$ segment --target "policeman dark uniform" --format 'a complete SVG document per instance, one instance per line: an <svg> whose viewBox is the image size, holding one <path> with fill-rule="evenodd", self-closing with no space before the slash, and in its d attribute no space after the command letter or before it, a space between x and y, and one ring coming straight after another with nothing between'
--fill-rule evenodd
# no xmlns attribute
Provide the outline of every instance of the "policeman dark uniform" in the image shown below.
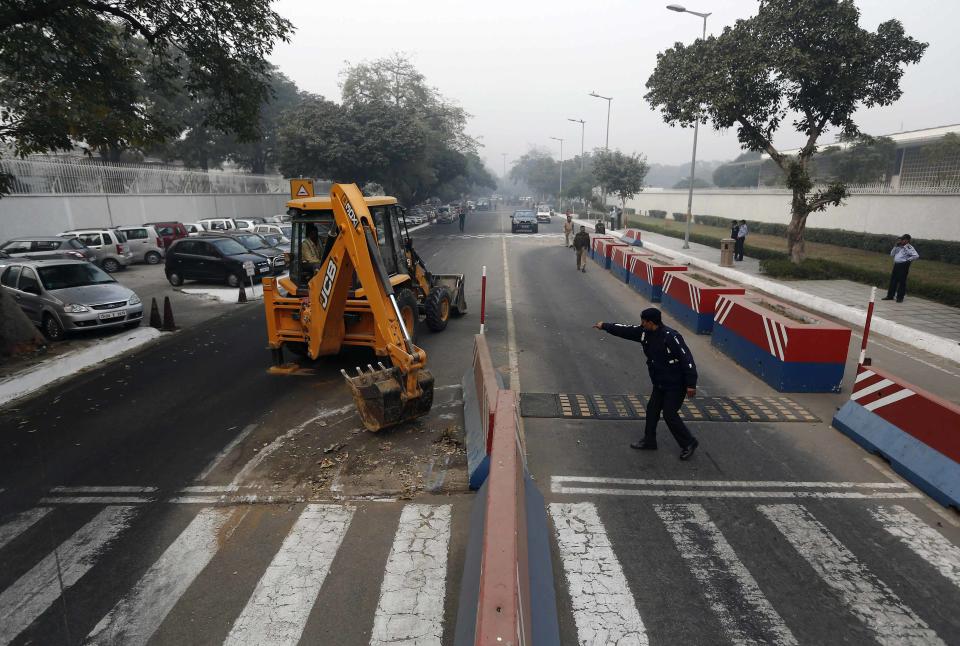
<svg viewBox="0 0 960 646"><path fill-rule="evenodd" d="M691 457L699 444L679 416L679 411L686 396L694 396L698 377L695 362L681 335L675 330L662 324L661 313L657 308L647 308L641 314L640 326L601 322L593 326L616 336L641 343L647 359L648 370L653 386L646 409L646 425L643 439L631 445L632 449L653 450L657 449L656 430L662 414L670 431L681 448L680 459L686 460Z"/></svg>

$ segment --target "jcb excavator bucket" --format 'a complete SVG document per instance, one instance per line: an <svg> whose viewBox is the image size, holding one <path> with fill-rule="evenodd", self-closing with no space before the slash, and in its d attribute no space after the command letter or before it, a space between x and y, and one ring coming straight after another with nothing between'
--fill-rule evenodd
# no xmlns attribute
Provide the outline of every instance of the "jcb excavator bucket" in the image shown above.
<svg viewBox="0 0 960 646"><path fill-rule="evenodd" d="M464 292L464 274L433 274L434 284L446 286L449 290L451 295L451 307L454 313L458 316L463 315L467 313L467 305Z"/></svg>
<svg viewBox="0 0 960 646"><path fill-rule="evenodd" d="M362 421L367 429L375 432L422 416L428 413L432 406L434 390L434 378L428 370L420 369L417 374L417 382L422 394L413 398L406 394L404 386L404 377L398 368L386 368L380 363L380 370L368 365L369 371L365 372L357 367L357 375L352 376L345 371L341 371L350 388Z"/></svg>

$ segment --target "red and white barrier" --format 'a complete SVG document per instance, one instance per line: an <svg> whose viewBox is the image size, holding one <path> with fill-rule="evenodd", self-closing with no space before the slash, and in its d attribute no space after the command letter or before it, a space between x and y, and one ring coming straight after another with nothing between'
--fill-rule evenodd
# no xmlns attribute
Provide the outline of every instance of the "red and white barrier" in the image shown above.
<svg viewBox="0 0 960 646"><path fill-rule="evenodd" d="M618 239L611 237L594 237L591 242L591 258L605 269L610 269L612 251L618 247L626 247L627 245Z"/></svg>
<svg viewBox="0 0 960 646"><path fill-rule="evenodd" d="M628 278L628 283L633 289L653 302L661 302L663 282L666 272L675 271L686 271L688 267L669 260L665 260L656 256L634 255L630 260L630 274Z"/></svg>
<svg viewBox="0 0 960 646"><path fill-rule="evenodd" d="M503 387L502 379L494 369L485 334L475 335L474 356L472 367L464 377L462 383L464 395L464 416L469 484L471 489L475 490L480 488L487 476L489 468L489 460L496 412L497 394Z"/></svg>
<svg viewBox="0 0 960 646"><path fill-rule="evenodd" d="M631 245L638 246L643 246L641 238L641 230L637 229L629 228L622 234L623 239Z"/></svg>
<svg viewBox="0 0 960 646"><path fill-rule="evenodd" d="M712 332L717 301L720 295L744 295L746 290L742 287L718 281L716 285L707 283L697 279L698 274L687 271L682 272L666 272L662 288L662 297L663 309L671 313L685 325L699 334L708 334Z"/></svg>

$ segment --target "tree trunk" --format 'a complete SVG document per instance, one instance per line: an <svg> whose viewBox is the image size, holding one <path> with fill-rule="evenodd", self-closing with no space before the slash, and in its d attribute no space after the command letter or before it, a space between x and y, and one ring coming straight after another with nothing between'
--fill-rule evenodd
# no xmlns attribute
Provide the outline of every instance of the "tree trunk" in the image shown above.
<svg viewBox="0 0 960 646"><path fill-rule="evenodd" d="M799 264L805 257L805 241L803 236L807 218L810 212L809 208L806 201L805 195L795 192L793 199L791 213L791 221L788 226L787 231L788 254L791 261L795 264Z"/></svg>
<svg viewBox="0 0 960 646"><path fill-rule="evenodd" d="M9 295L5 290L0 289L0 359L33 350L44 345L45 341L37 329L22 311L17 303Z"/></svg>

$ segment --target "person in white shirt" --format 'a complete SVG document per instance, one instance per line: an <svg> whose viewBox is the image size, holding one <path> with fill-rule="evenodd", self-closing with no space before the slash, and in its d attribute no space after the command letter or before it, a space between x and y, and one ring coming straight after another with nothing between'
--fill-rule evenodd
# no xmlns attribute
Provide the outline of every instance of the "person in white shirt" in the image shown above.
<svg viewBox="0 0 960 646"><path fill-rule="evenodd" d="M894 263L887 295L881 300L891 300L895 298L897 302L902 302L905 295L907 277L911 263L919 258L919 254L911 244L912 237L908 234L903 234L889 253L894 259Z"/></svg>

